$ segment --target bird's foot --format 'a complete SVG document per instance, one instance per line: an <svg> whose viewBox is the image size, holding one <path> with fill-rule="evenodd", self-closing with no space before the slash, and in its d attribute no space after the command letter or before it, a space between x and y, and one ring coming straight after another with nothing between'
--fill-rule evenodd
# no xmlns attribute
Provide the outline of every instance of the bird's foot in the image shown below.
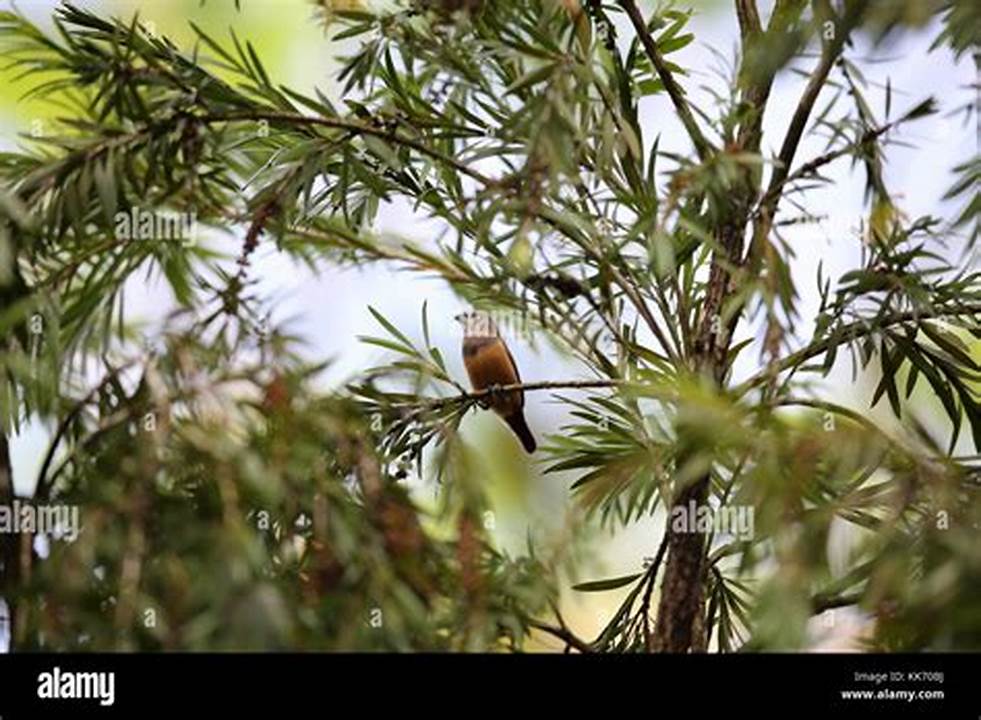
<svg viewBox="0 0 981 720"><path fill-rule="evenodd" d="M501 390L501 387L498 383L485 388L486 395L478 401L480 405L483 409L488 409L491 407L493 400L497 397Z"/></svg>

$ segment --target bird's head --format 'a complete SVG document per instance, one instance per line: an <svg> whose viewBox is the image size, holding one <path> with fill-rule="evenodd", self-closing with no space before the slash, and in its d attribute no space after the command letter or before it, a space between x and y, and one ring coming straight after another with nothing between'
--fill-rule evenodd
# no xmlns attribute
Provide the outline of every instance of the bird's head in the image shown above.
<svg viewBox="0 0 981 720"><path fill-rule="evenodd" d="M464 337L495 337L499 334L496 326L489 314L476 311L470 311L456 315L454 319L463 325Z"/></svg>

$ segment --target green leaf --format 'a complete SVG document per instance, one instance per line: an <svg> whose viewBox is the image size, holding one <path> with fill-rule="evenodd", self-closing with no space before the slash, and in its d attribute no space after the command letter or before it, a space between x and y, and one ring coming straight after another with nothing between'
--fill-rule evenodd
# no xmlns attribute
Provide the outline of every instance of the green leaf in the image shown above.
<svg viewBox="0 0 981 720"><path fill-rule="evenodd" d="M395 149L387 142L377 137L370 135L364 135L363 140L367 148L384 162L392 169L396 171L400 170L403 166L402 161Z"/></svg>
<svg viewBox="0 0 981 720"><path fill-rule="evenodd" d="M371 306L368 307L368 308L373 317L394 337L395 337L407 346L412 347L412 342L378 311Z"/></svg>
<svg viewBox="0 0 981 720"><path fill-rule="evenodd" d="M672 38L664 42L658 42L658 47L662 54L668 54L679 50L685 47L693 41L695 36L691 33Z"/></svg>
<svg viewBox="0 0 981 720"><path fill-rule="evenodd" d="M616 589L628 585L641 577L644 573L637 573L631 575L615 578L581 583L573 586L574 590L582 592L601 592Z"/></svg>
<svg viewBox="0 0 981 720"><path fill-rule="evenodd" d="M555 63L548 63L542 67L527 73L506 88L504 92L505 95L517 94L533 85L544 81L551 77L555 70Z"/></svg>

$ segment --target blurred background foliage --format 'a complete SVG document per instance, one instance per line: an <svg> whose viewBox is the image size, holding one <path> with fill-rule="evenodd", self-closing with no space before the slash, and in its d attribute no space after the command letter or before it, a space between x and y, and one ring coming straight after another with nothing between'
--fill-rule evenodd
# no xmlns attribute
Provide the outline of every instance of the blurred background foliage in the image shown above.
<svg viewBox="0 0 981 720"><path fill-rule="evenodd" d="M404 490L385 481L375 433L357 406L347 400L308 393L306 385L310 371L283 358L214 372L238 349L220 342L203 344L186 335L165 338L165 349L146 364L130 393L123 377L113 374L76 418L70 433L85 440L43 482L57 500L82 506L86 530L74 544L57 543L25 587L23 597L38 598L24 627L35 628L42 645L78 649L292 649L460 650L522 644L527 613L541 612L552 593L545 564L533 556L514 560L480 547L484 531L472 503L448 494L436 517L422 517ZM422 522L436 526L438 518L459 518L459 542L442 541L423 532ZM467 476L451 469L445 480L454 487L465 486ZM234 386L234 402L224 394Z"/></svg>
<svg viewBox="0 0 981 720"><path fill-rule="evenodd" d="M981 632L978 470L981 289L976 264L978 159L965 157L945 191L956 211L909 218L885 171L886 141L912 123L975 105L896 93L866 81L859 55L846 46L809 125L824 153L800 158L775 194L786 202L721 315L723 326L746 312L745 327L722 358L720 386L695 371L719 228L746 186L757 188L746 222L757 223L770 197L760 181L777 166L759 145L737 146L756 119L745 88L799 58L812 65L821 50L822 13L835 12L840 32L872 44L929 27L941 52L960 60L976 50L981 21L971 2L777 3L774 34L749 40L754 48L693 117L706 145L650 121L647 99L667 100L668 86L617 4L563 2L223 2L62 5L48 17L0 16L0 47L11 60L3 93L21 135L0 158L0 289L3 448L37 420L49 428L30 493L36 501L78 504L84 529L76 542L6 538L2 593L14 615L13 647L71 649L650 650L665 551L665 509L682 489L707 476L710 504L755 509L753 538L708 537L696 650L785 649L812 645L814 618L858 607L867 621L861 641L881 649L977 648ZM381 353L378 363L325 384L337 361L303 343L260 282L270 248L316 276L373 263L435 279L461 301L515 320L509 344L531 340L557 360L539 375L571 386L552 390L558 426L531 467L489 417L474 443L461 428L473 409L444 319L410 289L413 323L402 327L374 309L360 339ZM800 330L804 289L787 233L838 159L866 182L865 214L856 262L834 279L819 270L812 334ZM698 73L679 59L696 38L687 6L640 6L668 73L687 86ZM116 213L137 208L194 214L198 243L134 242L116 236ZM893 423L828 399L819 379L847 360ZM382 226L410 215L429 221L422 243ZM144 325L126 303L145 284L159 323ZM595 559L602 547L630 572L611 575ZM367 292L382 297L411 273L400 272ZM729 2L699 4L700 13L735 14ZM602 597L584 611L570 596Z"/></svg>

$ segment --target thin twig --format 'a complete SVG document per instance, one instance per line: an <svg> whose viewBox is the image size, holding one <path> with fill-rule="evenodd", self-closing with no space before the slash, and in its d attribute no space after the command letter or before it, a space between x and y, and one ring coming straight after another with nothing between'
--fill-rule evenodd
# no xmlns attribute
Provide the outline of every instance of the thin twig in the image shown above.
<svg viewBox="0 0 981 720"><path fill-rule="evenodd" d="M515 391L530 391L560 389L608 388L626 386L631 382L620 379L609 379L607 380L591 380L541 381L529 383L517 383L490 387L479 391L461 393L457 395L443 398L422 398L412 404L419 406L419 410L431 410L462 402L473 402L488 396Z"/></svg>
<svg viewBox="0 0 981 720"><path fill-rule="evenodd" d="M812 598L811 603L812 614L819 614L829 610L858 604L861 601L863 594L858 592L850 594L834 595L817 595Z"/></svg>
<svg viewBox="0 0 981 720"><path fill-rule="evenodd" d="M776 186L772 183L751 214L751 220L760 217L766 208L770 207L777 200L786 186L799 180L815 175L818 170L840 158L846 156L876 140L899 125L911 119L907 116L873 129L866 131L859 140L836 150L827 152L805 163L792 173L784 177Z"/></svg>
<svg viewBox="0 0 981 720"><path fill-rule="evenodd" d="M498 186L498 182L474 169L457 159L428 146L424 143L399 133L394 130L343 119L304 115L297 113L258 111L249 112L205 115L199 119L206 123L252 121L280 122L289 124L312 125L344 130L362 135L372 136L410 148L450 166L486 186Z"/></svg>
<svg viewBox="0 0 981 720"><path fill-rule="evenodd" d="M657 574L667 547L669 535L667 523L663 536L655 556L650 566L647 570L647 575L645 582L647 583L640 608L640 614L643 616L645 640L645 648L648 652L652 651L653 645L649 624L649 611L651 598Z"/></svg>
<svg viewBox="0 0 981 720"><path fill-rule="evenodd" d="M881 429L861 413L835 403L811 398L799 398L789 397L776 400L773 404L777 406L791 406L806 407L843 416L875 432L882 433Z"/></svg>
<svg viewBox="0 0 981 720"><path fill-rule="evenodd" d="M47 475L57 449L72 423L84 409L107 384L122 372L132 367L137 363L134 359L114 368L110 368L105 377L82 398L64 417L57 428L41 465L35 485L35 495L39 497L46 497L42 494L47 492Z"/></svg>
<svg viewBox="0 0 981 720"><path fill-rule="evenodd" d="M856 3L846 3L845 16L837 19L829 3L824 0L816 5L825 18L834 18L838 20L833 38L823 43L822 52L817 66L812 73L790 121L764 197L754 214L753 229L749 249L743 262L750 265L753 273L762 259L764 243L769 235L790 170L809 118L818 97L824 88L831 70L840 55L852 25L857 17Z"/></svg>
<svg viewBox="0 0 981 720"><path fill-rule="evenodd" d="M942 308L935 311L924 310L904 312L885 317L875 325L870 325L871 320L861 320L842 326L833 336L811 344L793 353L777 363L775 367L748 379L733 389L733 393L737 398L766 381L772 373L781 373L846 342L851 342L889 327L907 322L970 315L981 315L981 303L968 305L955 309Z"/></svg>
<svg viewBox="0 0 981 720"><path fill-rule="evenodd" d="M355 133L377 137L412 149L449 165L480 183L487 188L497 188L502 186L502 182L481 173L455 158L438 151L421 142L390 129L378 127L348 120L281 112L245 112L247 113L215 114L203 116L201 120L205 123L239 121L265 121L321 126L349 131ZM677 361L677 355L641 296L616 269L611 267L614 279L628 297L671 359ZM535 217L553 226L575 241L576 239L548 214L536 207L531 213ZM594 258L602 259L593 251ZM588 251L592 249L577 243Z"/></svg>
<svg viewBox="0 0 981 720"><path fill-rule="evenodd" d="M585 641L579 638L566 627L558 627L533 619L526 619L526 623L533 628L551 635L563 641L569 646L573 647L581 652L585 654L594 652L592 646Z"/></svg>
<svg viewBox="0 0 981 720"><path fill-rule="evenodd" d="M618 0L618 4L623 8L633 24L638 37L668 94L674 105L680 119L693 143L699 158L703 161L711 155L712 147L704 137L685 98L683 89L678 85L659 50L636 3L632 0Z"/></svg>
<svg viewBox="0 0 981 720"><path fill-rule="evenodd" d="M847 29L850 23L851 15L838 23L833 38L824 45L818 65L812 73L793 115L782 144L774 171L769 184L768 195L781 185L789 172L795 155L814 105L827 80L830 71L840 54L848 35ZM770 211L775 211L778 195L771 202L773 206ZM857 3L852 3L849 7L854 8Z"/></svg>

